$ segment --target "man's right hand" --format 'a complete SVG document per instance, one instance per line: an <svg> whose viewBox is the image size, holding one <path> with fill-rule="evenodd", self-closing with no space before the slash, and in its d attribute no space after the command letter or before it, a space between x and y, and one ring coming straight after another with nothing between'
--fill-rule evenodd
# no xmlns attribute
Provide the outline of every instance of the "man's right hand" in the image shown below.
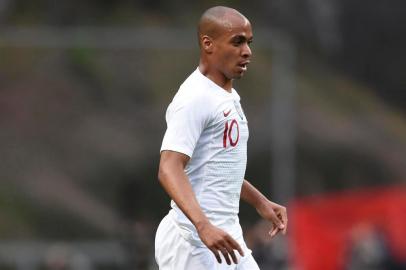
<svg viewBox="0 0 406 270"><path fill-rule="evenodd" d="M243 250L237 242L237 241L232 238L229 234L213 225L209 222L205 222L197 225L196 228L200 238L205 245L212 251L216 258L219 263L222 263L219 251L222 253L228 265L231 265L230 257L235 264L239 263L238 262L237 258L233 250L237 250L241 256L244 256Z"/></svg>

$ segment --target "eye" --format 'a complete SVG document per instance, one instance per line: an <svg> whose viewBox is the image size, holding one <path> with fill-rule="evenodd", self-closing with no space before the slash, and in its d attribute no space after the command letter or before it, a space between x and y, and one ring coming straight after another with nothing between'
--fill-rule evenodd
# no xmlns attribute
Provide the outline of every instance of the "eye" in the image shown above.
<svg viewBox="0 0 406 270"><path fill-rule="evenodd" d="M242 37L238 37L240 36L233 38L232 40L232 44L235 46L239 46L245 42L245 39Z"/></svg>

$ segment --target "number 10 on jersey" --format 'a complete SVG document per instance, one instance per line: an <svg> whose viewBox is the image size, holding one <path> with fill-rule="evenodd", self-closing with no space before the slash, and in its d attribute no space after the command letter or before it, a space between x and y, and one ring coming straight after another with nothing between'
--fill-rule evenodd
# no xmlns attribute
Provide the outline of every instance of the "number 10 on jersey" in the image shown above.
<svg viewBox="0 0 406 270"><path fill-rule="evenodd" d="M237 145L239 138L239 127L238 122L234 119L229 122L230 121L226 121L223 136L223 147L226 148L228 143L233 147L235 147Z"/></svg>

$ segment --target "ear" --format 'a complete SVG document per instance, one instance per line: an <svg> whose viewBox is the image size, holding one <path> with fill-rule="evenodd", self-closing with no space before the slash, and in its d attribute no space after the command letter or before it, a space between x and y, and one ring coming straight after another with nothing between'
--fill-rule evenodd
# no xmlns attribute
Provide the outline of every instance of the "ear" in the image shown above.
<svg viewBox="0 0 406 270"><path fill-rule="evenodd" d="M206 53L211 54L213 51L213 46L214 48L213 42L211 38L212 37L206 36L208 35L203 35L201 38L201 44L202 48Z"/></svg>

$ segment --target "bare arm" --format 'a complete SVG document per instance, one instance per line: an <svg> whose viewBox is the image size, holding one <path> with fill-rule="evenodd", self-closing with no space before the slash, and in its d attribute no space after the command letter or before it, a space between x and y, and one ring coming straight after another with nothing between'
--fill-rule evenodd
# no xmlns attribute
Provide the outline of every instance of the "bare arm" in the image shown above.
<svg viewBox="0 0 406 270"><path fill-rule="evenodd" d="M273 226L272 230L270 232L271 237L275 236L280 230L284 234L286 233L288 220L287 215L286 208L269 200L259 191L251 184L245 179L242 186L241 195L241 199L252 205L263 218L271 222Z"/></svg>
<svg viewBox="0 0 406 270"><path fill-rule="evenodd" d="M165 190L183 212L192 222L195 226L197 228L204 224L209 222L201 209L195 196L187 176L184 171L185 166L189 160L189 157L183 154L171 151L164 151L161 155L158 177L161 184Z"/></svg>
<svg viewBox="0 0 406 270"><path fill-rule="evenodd" d="M237 263L237 259L234 253L235 248L243 257L243 251L237 242L229 235L225 232L211 224L199 205L188 178L184 171L184 169L190 158L183 154L172 151L163 151L161 154L158 177L161 184L165 190L178 206L194 225L203 243L213 252L216 257L218 262L221 263L221 259L219 255L219 251L223 253L227 263L231 265L230 255L235 264Z"/></svg>

